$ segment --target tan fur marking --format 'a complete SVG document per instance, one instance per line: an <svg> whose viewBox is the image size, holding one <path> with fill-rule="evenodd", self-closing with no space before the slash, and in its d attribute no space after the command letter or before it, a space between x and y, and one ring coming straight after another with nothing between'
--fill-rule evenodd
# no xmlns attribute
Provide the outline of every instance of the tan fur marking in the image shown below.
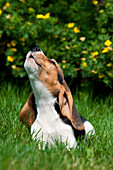
<svg viewBox="0 0 113 170"><path fill-rule="evenodd" d="M25 122L24 121L30 125L31 126L35 120L36 116L36 113L34 109L34 97L33 93L31 93L27 101L23 107L20 113L20 114L19 118L21 122Z"/></svg>

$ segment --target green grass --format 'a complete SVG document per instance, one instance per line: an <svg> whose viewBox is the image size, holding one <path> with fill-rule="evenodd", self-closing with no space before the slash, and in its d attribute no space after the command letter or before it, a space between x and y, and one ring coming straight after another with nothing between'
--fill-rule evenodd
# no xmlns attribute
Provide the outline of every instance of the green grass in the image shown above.
<svg viewBox="0 0 113 170"><path fill-rule="evenodd" d="M57 147L53 146L49 149L47 147L45 151L38 149L38 144L36 141L32 140L31 136L29 132L29 127L24 124L19 123L19 114L22 107L30 93L30 88L26 85L23 87L19 87L15 85L14 86L9 83L8 85L4 84L0 86L0 169L6 169L10 170L21 169L25 169L29 170L31 169L46 170L59 169L63 170L74 169L113 169L113 97L109 95L108 98L104 96L104 100L97 97L94 98L90 91L88 92L79 92L79 100L77 96L78 95L74 95L74 100L77 108L80 114L88 119L92 123L95 128L96 134L93 138L89 139L84 145L84 142L78 143L79 149L72 149L69 152L62 144L58 144Z"/></svg>

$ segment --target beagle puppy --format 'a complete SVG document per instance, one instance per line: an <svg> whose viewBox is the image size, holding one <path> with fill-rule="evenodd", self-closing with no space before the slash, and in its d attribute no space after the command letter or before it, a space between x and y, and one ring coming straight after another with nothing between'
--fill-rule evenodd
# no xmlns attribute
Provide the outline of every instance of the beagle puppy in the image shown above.
<svg viewBox="0 0 113 170"><path fill-rule="evenodd" d="M77 138L85 135L86 136L94 135L95 131L91 123L81 116L80 117L73 102L73 100L72 95L70 90L64 79L64 76L62 71L59 65L54 59L50 59L46 57L42 51L37 47L35 47L32 51L28 52L24 66L29 78L31 86L33 91L30 95L27 101L21 110L19 118L21 122L25 122L29 124L31 127L31 133L34 139L40 140L43 141L44 147L47 143L50 144L55 144L56 139L57 140L61 140L66 146L68 148L76 147L77 146L77 142L76 140Z"/></svg>

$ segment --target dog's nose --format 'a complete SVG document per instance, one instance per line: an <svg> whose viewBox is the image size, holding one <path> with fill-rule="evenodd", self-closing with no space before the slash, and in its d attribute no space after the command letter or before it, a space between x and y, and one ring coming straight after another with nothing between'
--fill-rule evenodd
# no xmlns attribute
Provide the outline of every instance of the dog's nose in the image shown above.
<svg viewBox="0 0 113 170"><path fill-rule="evenodd" d="M34 47L32 50L32 52L41 51L38 47Z"/></svg>

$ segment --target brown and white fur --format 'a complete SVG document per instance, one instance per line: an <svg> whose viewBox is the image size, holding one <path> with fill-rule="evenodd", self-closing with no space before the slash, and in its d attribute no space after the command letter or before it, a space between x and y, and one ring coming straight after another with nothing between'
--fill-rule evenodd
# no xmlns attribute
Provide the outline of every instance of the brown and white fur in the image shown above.
<svg viewBox="0 0 113 170"><path fill-rule="evenodd" d="M55 60L47 58L44 54L40 49L36 47L32 51L28 52L24 66L29 78L31 86L33 91L25 104L22 109L19 117L21 122L26 121L30 126L31 124L31 133L34 139L40 140L43 141L45 147L45 143L54 144L55 140L61 140L65 145L67 142L67 148L71 148L77 146L76 138L80 136L85 135L90 136L91 132L94 135L95 131L91 123L84 118L80 116L79 115L73 102L73 98L72 97L71 92L64 79L64 76L62 71L59 65Z"/></svg>

